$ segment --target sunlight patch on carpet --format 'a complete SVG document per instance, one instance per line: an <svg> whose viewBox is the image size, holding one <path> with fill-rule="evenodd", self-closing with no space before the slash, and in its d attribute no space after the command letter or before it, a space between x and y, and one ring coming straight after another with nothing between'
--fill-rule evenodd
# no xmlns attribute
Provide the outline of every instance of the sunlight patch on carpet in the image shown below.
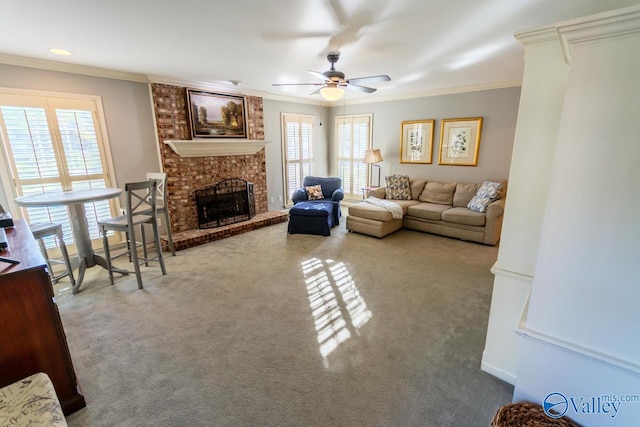
<svg viewBox="0 0 640 427"><path fill-rule="evenodd" d="M343 342L350 338L355 334L360 335L360 328L368 322L372 315L360 293L346 265L342 262L338 262L328 259L323 261L317 258L311 258L301 263L315 327L318 336L319 350L326 366L328 363L327 356L337 348Z"/></svg>

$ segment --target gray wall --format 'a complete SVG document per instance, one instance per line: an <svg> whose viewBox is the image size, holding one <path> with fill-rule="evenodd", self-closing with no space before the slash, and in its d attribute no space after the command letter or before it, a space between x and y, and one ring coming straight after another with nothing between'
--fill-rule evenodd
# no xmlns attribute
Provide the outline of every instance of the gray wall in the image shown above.
<svg viewBox="0 0 640 427"><path fill-rule="evenodd" d="M316 119L316 174L321 175L333 175L334 119L336 115L373 113L373 147L381 149L384 160L380 165L383 184L385 175L406 174L412 177L448 181L464 181L477 182L487 179L507 179L509 170L521 87L512 88L355 105L349 105L329 108L322 106L264 99L265 139L271 142L266 146L267 180L270 210L281 210L285 202L278 199L284 195L281 130L281 113L294 113L314 115ZM115 171L116 185L122 188L126 182L143 179L146 171L160 171L160 165L148 84L0 64L0 87L15 88L101 96ZM484 117L477 167L437 165L441 118ZM401 121L417 119L436 119L432 165L399 164ZM5 204L10 195L4 195L0 185L0 204Z"/></svg>
<svg viewBox="0 0 640 427"><path fill-rule="evenodd" d="M381 185L384 185L384 177L393 174L404 174L414 178L424 178L433 180L479 182L486 180L507 180L509 172L521 87L508 88L383 102L366 104L331 107L332 126L325 129L330 131L329 140L334 144L334 116L373 113L373 148L380 148L383 159L381 163ZM460 166L438 165L438 157L440 142L440 128L442 118L484 117L477 166ZM434 119L435 123L432 160L431 164L400 164L400 145L401 121ZM378 174L374 170L372 180L376 184Z"/></svg>
<svg viewBox="0 0 640 427"><path fill-rule="evenodd" d="M316 115L316 174L321 175L334 175L335 137L335 116L373 113L373 148L380 148L384 160L381 164L381 184L384 185L384 177L393 174L406 174L413 178L424 178L433 180L479 182L486 180L508 180L520 94L520 87L508 88L365 104L325 107L264 99L265 139L271 141L266 148L268 189L270 198L274 196L274 202L269 201L269 210L281 209L284 204L277 199L283 193L281 123L281 112ZM477 166L458 166L438 165L440 130L442 118L484 117ZM399 163L401 121L433 118L435 122L432 164L403 164ZM373 171L372 182L377 182L377 171Z"/></svg>
<svg viewBox="0 0 640 427"><path fill-rule="evenodd" d="M146 172L161 171L148 84L105 78L95 77L0 64L0 87L86 95L101 96L115 172L116 185L122 189L125 183L145 179ZM6 199L13 196L0 194L0 204L5 205Z"/></svg>
<svg viewBox="0 0 640 427"><path fill-rule="evenodd" d="M270 141L266 147L267 181L269 200L269 210L281 210L285 204L284 200L280 201L278 196L284 197L283 158L282 152L281 113L295 113L315 116L314 136L315 140L315 174L322 176L328 175L328 156L327 149L328 145L329 109L322 106L287 102L263 99L265 135L265 140ZM274 202L270 202L273 196Z"/></svg>

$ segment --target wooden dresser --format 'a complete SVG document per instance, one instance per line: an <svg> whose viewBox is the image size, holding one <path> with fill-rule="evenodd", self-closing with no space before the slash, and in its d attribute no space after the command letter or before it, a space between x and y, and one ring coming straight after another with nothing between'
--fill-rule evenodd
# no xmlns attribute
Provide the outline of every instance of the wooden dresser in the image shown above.
<svg viewBox="0 0 640 427"><path fill-rule="evenodd" d="M46 264L37 244L25 222L19 219L13 228L5 229L9 246L7 250L0 252L0 256L17 260L21 263L14 265L0 262L0 388L38 372L45 372L50 378L66 416L86 406L84 398L79 392L70 354L58 309L54 299L53 288L47 270Z"/></svg>

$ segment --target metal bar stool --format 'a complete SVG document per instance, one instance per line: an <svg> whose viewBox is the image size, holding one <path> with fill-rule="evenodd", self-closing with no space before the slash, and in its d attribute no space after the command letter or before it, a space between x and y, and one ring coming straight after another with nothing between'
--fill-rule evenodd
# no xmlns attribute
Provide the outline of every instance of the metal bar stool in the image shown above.
<svg viewBox="0 0 640 427"><path fill-rule="evenodd" d="M168 245L173 256L175 256L175 249L172 237L171 226L169 215L169 208L167 202L167 173L146 173L146 179L149 180L153 179L157 181L157 192L156 209L158 214L164 216L164 222L167 233Z"/></svg>
<svg viewBox="0 0 640 427"><path fill-rule="evenodd" d="M151 261L159 261L162 273L166 276L166 271L162 252L157 223L156 199L157 195L157 180L151 180L125 184L126 200L126 214L98 221L103 239L103 243L110 283L114 284L113 271L126 275L130 271L113 267L113 260L121 256L129 255L134 268L139 289L143 289L140 267L141 263L147 265ZM112 256L107 235L108 230L124 232L126 236L126 249ZM148 224L153 228L156 254L155 258L147 254L146 239L143 228L141 232L142 242L138 243L136 237L136 227ZM138 253L138 246L142 246L144 254L142 258Z"/></svg>
<svg viewBox="0 0 640 427"><path fill-rule="evenodd" d="M57 283L59 279L68 276L72 286L75 286L75 280L66 246L63 237L62 225L55 223L34 223L28 225L34 237L38 242L42 253L48 266L49 274L53 283ZM45 243L43 239L52 235L56 239L62 254L62 260L50 258L47 251ZM66 271L56 275L51 264L65 264Z"/></svg>

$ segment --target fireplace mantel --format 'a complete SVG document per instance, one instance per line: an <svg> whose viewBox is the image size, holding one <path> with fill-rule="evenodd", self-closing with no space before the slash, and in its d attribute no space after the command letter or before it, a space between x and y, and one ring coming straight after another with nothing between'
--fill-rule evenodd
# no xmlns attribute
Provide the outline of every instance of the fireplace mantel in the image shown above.
<svg viewBox="0 0 640 427"><path fill-rule="evenodd" d="M252 155L256 153L271 141L259 140L237 139L193 139L191 140L164 140L164 144L169 145L175 153L182 157L195 157L218 156L241 155Z"/></svg>

